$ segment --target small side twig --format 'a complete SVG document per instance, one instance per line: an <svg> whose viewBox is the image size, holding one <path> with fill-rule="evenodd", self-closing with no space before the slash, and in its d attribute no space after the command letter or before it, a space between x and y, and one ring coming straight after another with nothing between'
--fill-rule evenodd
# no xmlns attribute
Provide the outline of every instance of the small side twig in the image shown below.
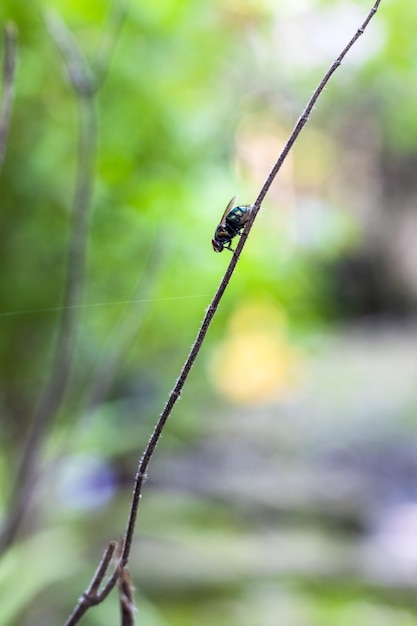
<svg viewBox="0 0 417 626"><path fill-rule="evenodd" d="M363 23L330 67L317 87L297 122L278 159L271 170L251 208L250 217L246 224L235 251L210 305L207 309L198 333L174 387L170 393L167 401L139 462L135 478L128 520L123 543L123 549L119 564L108 581L101 593L103 600L114 587L127 564L130 556L138 511L144 483L146 479L148 467L167 421L176 402L179 398L191 369L200 350L212 321L241 254L251 228L263 201L283 163L308 120L312 110L324 88L348 52L365 30L380 5L381 0L376 0ZM73 619L66 622L65 626L73 626L79 621Z"/></svg>
<svg viewBox="0 0 417 626"><path fill-rule="evenodd" d="M136 610L133 599L133 586L130 573L127 568L123 568L121 572L118 580L121 626L134 626L134 615Z"/></svg>
<svg viewBox="0 0 417 626"><path fill-rule="evenodd" d="M104 553L101 561L87 589L82 595L72 613L65 622L64 626L73 626L78 623L88 609L102 602L108 595L117 582L118 584L122 626L133 626L135 608L133 600L133 586L129 570L125 567L121 567L120 556L123 546L123 538L118 542L114 541L110 542ZM100 592L99 590L114 555L116 550L118 561L112 576Z"/></svg>
<svg viewBox="0 0 417 626"><path fill-rule="evenodd" d="M105 550L103 556L95 573L88 587L80 598L78 603L73 612L67 620L65 626L78 623L81 618L88 609L102 601L102 597L98 592L100 586L106 574L116 549L117 543L116 541L111 541Z"/></svg>
<svg viewBox="0 0 417 626"><path fill-rule="evenodd" d="M0 110L0 169L4 160L8 133L10 122L13 97L13 91L15 75L17 52L16 48L17 30L14 24L10 23L5 27L4 42L5 42L4 49L3 78L3 92Z"/></svg>

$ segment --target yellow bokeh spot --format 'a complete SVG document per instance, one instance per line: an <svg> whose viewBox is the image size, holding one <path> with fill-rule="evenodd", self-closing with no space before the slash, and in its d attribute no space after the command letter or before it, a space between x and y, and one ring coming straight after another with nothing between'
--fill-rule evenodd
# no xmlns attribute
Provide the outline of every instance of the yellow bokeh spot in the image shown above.
<svg viewBox="0 0 417 626"><path fill-rule="evenodd" d="M228 334L215 350L209 365L210 377L215 388L230 400L239 403L261 403L281 399L287 395L297 384L301 362L301 351L291 344L286 336L285 315L276 307L269 303L248 303L239 308L230 320Z"/></svg>

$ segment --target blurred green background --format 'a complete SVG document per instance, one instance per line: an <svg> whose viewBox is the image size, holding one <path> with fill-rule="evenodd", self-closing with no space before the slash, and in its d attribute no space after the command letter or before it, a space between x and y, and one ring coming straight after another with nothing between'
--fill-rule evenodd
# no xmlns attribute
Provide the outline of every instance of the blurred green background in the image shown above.
<svg viewBox="0 0 417 626"><path fill-rule="evenodd" d="M130 565L136 589L137 621L143 626L271 626L417 625L415 591L417 568L417 357L416 353L417 243L417 4L404 0L383 0L378 13L325 90L307 126L268 194L206 341L150 466ZM40 396L53 376L53 354L59 332L78 153L77 101L62 58L45 24L45 11L52 10L64 20L96 77L107 63L108 73L93 99L98 130L82 299L74 306L76 324L70 372L64 393L40 445L39 474L20 530L0 559L0 626L62 624L87 585L108 541L123 534L136 464L185 359L200 322L230 258L228 252L214 255L210 241L227 201L236 193L241 203L252 203L318 81L366 16L372 2L324 0L210 0L131 0L119 32L116 27L125 4L101 0L2 1L0 23L12 20L18 27L18 65L6 156L0 175L1 265L0 313L1 513L8 520L11 495L24 444ZM118 623L117 596L90 611L81 623L96 626Z"/></svg>

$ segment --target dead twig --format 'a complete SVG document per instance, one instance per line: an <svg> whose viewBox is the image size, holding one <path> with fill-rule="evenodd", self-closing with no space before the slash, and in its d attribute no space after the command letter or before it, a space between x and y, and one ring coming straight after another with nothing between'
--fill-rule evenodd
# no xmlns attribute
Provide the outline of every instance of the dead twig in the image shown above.
<svg viewBox="0 0 417 626"><path fill-rule="evenodd" d="M118 579L119 599L121 622L121 626L134 626L134 616L136 609L133 600L133 587L129 570L127 568L123 568Z"/></svg>

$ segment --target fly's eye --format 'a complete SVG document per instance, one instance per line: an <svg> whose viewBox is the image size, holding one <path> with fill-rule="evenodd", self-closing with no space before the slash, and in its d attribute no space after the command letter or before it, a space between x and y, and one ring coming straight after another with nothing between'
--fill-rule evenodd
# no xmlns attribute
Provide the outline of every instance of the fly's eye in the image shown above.
<svg viewBox="0 0 417 626"><path fill-rule="evenodd" d="M222 243L218 242L217 240L213 238L212 241L212 245L215 252L222 252L224 247Z"/></svg>

